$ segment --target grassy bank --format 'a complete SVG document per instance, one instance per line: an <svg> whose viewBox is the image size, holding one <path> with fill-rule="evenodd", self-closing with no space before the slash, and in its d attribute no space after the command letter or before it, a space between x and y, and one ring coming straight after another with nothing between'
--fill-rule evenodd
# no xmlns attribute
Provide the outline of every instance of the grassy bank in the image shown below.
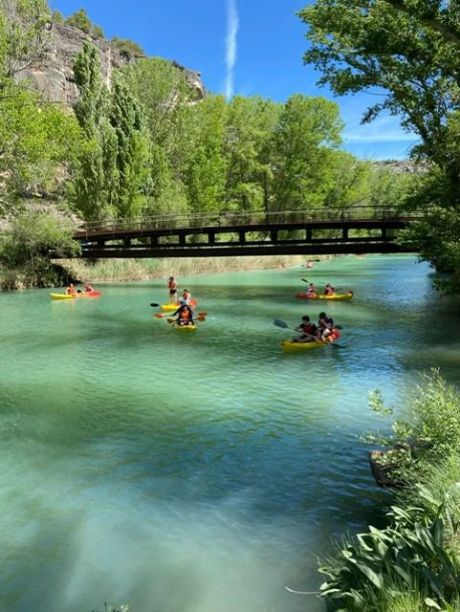
<svg viewBox="0 0 460 612"><path fill-rule="evenodd" d="M337 610L377 612L419 612L427 610L459 611L460 607L460 398L458 391L444 382L437 371L433 371L409 399L405 411L407 418L392 422L392 433L378 437L387 449L398 448L399 459L394 463L394 454L389 455L398 479L407 483L394 497L395 505L388 511L388 524L383 530L370 526L369 530L343 542L334 555L322 563L320 571L328 577L321 587L321 596L326 599L328 610ZM382 406L377 407L382 414L391 414L391 410Z"/></svg>
<svg viewBox="0 0 460 612"><path fill-rule="evenodd" d="M231 271L240 271L258 269L271 269L282 268L305 263L306 258L300 256L278 257L264 256L266 257L240 257L153 259L114 259L100 260L94 263L83 260L64 260L60 262L76 280L98 283L103 282L117 282L146 280L166 277L170 275L184 276Z"/></svg>

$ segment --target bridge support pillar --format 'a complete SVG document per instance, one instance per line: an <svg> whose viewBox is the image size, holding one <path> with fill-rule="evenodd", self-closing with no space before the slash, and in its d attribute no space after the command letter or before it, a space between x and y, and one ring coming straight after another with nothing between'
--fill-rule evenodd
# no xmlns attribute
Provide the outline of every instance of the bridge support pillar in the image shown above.
<svg viewBox="0 0 460 612"><path fill-rule="evenodd" d="M270 233L272 243L277 243L278 239L278 231L276 230L272 230Z"/></svg>
<svg viewBox="0 0 460 612"><path fill-rule="evenodd" d="M239 234L239 240L240 244L244 244L245 242L245 233L244 231L240 231Z"/></svg>
<svg viewBox="0 0 460 612"><path fill-rule="evenodd" d="M209 232L208 235L208 243L211 245L215 244L215 232Z"/></svg>
<svg viewBox="0 0 460 612"><path fill-rule="evenodd" d="M342 231L342 239L345 241L349 240L348 239L348 227L344 227Z"/></svg>
<svg viewBox="0 0 460 612"><path fill-rule="evenodd" d="M124 237L123 240L123 244L125 248L130 248L131 244L131 239L128 237Z"/></svg>
<svg viewBox="0 0 460 612"><path fill-rule="evenodd" d="M306 231L306 240L309 242L313 241L312 240L312 228L307 228Z"/></svg>

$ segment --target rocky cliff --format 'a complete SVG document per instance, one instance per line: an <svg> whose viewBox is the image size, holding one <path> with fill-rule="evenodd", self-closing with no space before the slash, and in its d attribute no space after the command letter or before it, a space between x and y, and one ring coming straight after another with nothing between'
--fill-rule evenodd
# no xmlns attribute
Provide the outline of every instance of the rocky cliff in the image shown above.
<svg viewBox="0 0 460 612"><path fill-rule="evenodd" d="M40 61L33 66L19 73L17 78L31 80L37 87L50 101L73 105L77 97L78 92L74 77L73 66L76 56L81 50L88 35L77 28L53 22L49 27L49 33L45 51ZM135 59L120 53L110 41L92 38L92 41L100 51L102 73L105 81L109 84L113 70L122 66ZM205 92L200 73L187 69L175 63L173 64L182 71L194 94L195 99L204 98Z"/></svg>

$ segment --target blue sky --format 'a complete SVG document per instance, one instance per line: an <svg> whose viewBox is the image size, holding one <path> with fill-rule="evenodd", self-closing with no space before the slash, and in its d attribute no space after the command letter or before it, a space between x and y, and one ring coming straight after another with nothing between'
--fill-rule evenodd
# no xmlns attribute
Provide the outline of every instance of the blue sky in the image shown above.
<svg viewBox="0 0 460 612"><path fill-rule="evenodd" d="M139 43L147 54L164 57L201 72L205 85L211 92L261 96L282 102L295 93L333 98L329 90L315 86L319 76L310 66L303 65L302 56L307 46L305 35L306 27L295 14L309 0L129 0L50 0L51 6L68 16L79 8L85 8L94 23L101 26L108 37L117 36L131 39ZM336 98L346 125L344 132L344 148L361 157L374 159L405 158L415 139L413 135L405 133L400 127L397 118L383 116L372 124L361 127L360 119L367 106L375 103L376 97L366 94Z"/></svg>

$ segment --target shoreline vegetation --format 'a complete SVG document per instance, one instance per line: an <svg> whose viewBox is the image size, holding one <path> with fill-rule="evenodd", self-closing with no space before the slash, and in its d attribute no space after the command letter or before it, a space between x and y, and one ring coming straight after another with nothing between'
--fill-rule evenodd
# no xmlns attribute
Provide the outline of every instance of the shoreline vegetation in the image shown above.
<svg viewBox="0 0 460 612"><path fill-rule="evenodd" d="M419 612L430 610L453 612L460 610L460 393L441 378L438 370L432 370L408 398L406 408L402 410L403 418L392 422L391 433L365 436L368 442L378 444L389 452L393 479L403 485L395 491L392 503L387 513L388 523L382 530L369 525L368 531L344 539L336 552L320 564L319 571L327 577L320 590L320 596L326 600L328 610L356 612ZM385 407L378 392L372 394L370 404L384 418L393 416L394 409Z"/></svg>
<svg viewBox="0 0 460 612"><path fill-rule="evenodd" d="M116 260L118 259L100 261L95 264L89 264L83 260L77 260L65 263L64 266L72 278L79 281L86 280L96 283L119 283L129 281L141 281L165 278L171 275L178 276L194 276L206 274L268 269L279 270L304 264L306 258L302 256L277 256L251 257L240 257L190 258L144 259L146 260L132 259ZM315 257L312 261L317 262L331 258L328 256Z"/></svg>

